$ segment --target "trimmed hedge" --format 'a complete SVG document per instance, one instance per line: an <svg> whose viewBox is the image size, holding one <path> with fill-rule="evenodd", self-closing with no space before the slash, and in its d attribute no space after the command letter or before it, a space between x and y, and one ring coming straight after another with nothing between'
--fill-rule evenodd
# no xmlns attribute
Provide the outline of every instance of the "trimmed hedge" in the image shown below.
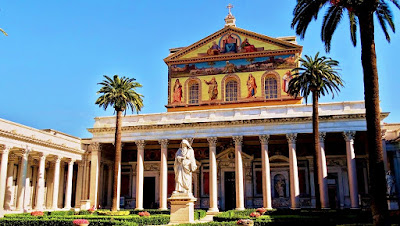
<svg viewBox="0 0 400 226"><path fill-rule="evenodd" d="M130 211L116 211L104 210L101 210L97 211L97 213L99 216L105 215L108 216L126 216L130 214Z"/></svg>
<svg viewBox="0 0 400 226"><path fill-rule="evenodd" d="M130 211L130 214L138 214L139 212L143 212L147 211L148 212L152 215L162 214L166 215L165 214L169 215L170 214L170 210L166 210L152 209L134 210L136 209L126 209L123 211Z"/></svg>
<svg viewBox="0 0 400 226"><path fill-rule="evenodd" d="M197 220L201 219L201 218L205 217L207 212L204 210L200 209L196 209L194 212L194 219Z"/></svg>
<svg viewBox="0 0 400 226"><path fill-rule="evenodd" d="M71 219L66 219L38 218L39 219L31 218L22 218L18 219L14 218L4 218L0 219L0 226L34 226L72 226L73 224ZM122 225L126 225L134 226L138 225L138 224L134 222L130 222L127 224L127 222L116 221L104 220L89 220L90 224L90 226L103 226Z"/></svg>

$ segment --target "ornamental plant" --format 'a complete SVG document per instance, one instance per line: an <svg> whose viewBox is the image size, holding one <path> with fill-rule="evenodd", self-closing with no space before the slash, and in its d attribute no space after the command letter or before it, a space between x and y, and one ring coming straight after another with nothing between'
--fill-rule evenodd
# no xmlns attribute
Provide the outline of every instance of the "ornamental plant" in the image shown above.
<svg viewBox="0 0 400 226"><path fill-rule="evenodd" d="M96 209L93 205L89 210L88 208L88 212L91 214L93 214L96 210Z"/></svg>
<svg viewBox="0 0 400 226"><path fill-rule="evenodd" d="M241 219L237 221L237 225L253 225L254 223L252 220L248 219Z"/></svg>
<svg viewBox="0 0 400 226"><path fill-rule="evenodd" d="M45 214L41 211L33 211L32 213L31 211L31 216L42 216Z"/></svg>
<svg viewBox="0 0 400 226"><path fill-rule="evenodd" d="M257 218L261 216L262 215L258 212L252 212L251 214L250 212L250 217L256 217Z"/></svg>
<svg viewBox="0 0 400 226"><path fill-rule="evenodd" d="M257 211L256 212L260 213L262 215L268 210L265 208L259 208L255 210Z"/></svg>
<svg viewBox="0 0 400 226"><path fill-rule="evenodd" d="M150 213L146 211L142 211L144 212L139 212L138 215L142 217L145 216L150 216Z"/></svg>
<svg viewBox="0 0 400 226"><path fill-rule="evenodd" d="M89 221L85 219L75 219L74 221L73 219L73 224L76 225L89 224Z"/></svg>

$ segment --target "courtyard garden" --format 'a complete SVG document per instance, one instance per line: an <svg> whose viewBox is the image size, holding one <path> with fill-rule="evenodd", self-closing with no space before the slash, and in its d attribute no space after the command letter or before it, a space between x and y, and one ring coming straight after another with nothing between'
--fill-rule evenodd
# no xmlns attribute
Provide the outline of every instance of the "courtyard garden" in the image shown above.
<svg viewBox="0 0 400 226"><path fill-rule="evenodd" d="M371 212L364 210L325 210L305 209L297 210L283 209L267 211L262 208L257 209L248 209L241 211L231 210L217 214L214 218L212 222L205 223L185 224L183 225L254 225L258 226L267 225L292 225L296 224L303 225L372 225ZM109 210L91 210L87 211L57 211L47 212L35 211L30 213L12 214L6 214L0 221L0 225L20 226L29 225L36 226L43 225L47 226L64 225L72 226L77 225L101 226L116 225L126 225L130 226L141 225L164 225L169 223L169 211L153 210L145 210L141 211L133 210L125 210L113 212ZM396 223L400 222L400 211L390 211L391 222ZM206 216L206 210L195 210L195 220L198 220Z"/></svg>

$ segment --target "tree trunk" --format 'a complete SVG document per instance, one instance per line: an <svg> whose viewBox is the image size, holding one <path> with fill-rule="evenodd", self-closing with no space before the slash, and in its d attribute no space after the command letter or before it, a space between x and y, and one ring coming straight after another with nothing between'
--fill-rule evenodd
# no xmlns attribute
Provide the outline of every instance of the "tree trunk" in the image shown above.
<svg viewBox="0 0 400 226"><path fill-rule="evenodd" d="M119 210L119 203L120 195L119 188L121 173L121 154L122 144L121 140L122 122L122 112L121 110L117 111L116 121L115 140L115 152L114 173L114 178L113 195L113 199L111 211L115 211Z"/></svg>
<svg viewBox="0 0 400 226"><path fill-rule="evenodd" d="M318 176L320 172L319 167L319 157L318 153L320 148L319 135L319 122L318 101L318 93L316 89L314 89L313 91L312 89L313 105L312 124L313 128L314 154L314 162L313 166L314 170L314 186L316 202L316 208L319 209L321 208L319 185Z"/></svg>
<svg viewBox="0 0 400 226"><path fill-rule="evenodd" d="M361 58L364 76L364 89L367 127L367 135L369 163L369 173L370 179L369 183L370 187L371 207L374 225L385 225L388 220L388 216L386 196L386 184L383 160L382 144L381 139L380 117L379 94L379 88L374 36L374 23L372 10L363 10L359 16L361 42L362 54Z"/></svg>

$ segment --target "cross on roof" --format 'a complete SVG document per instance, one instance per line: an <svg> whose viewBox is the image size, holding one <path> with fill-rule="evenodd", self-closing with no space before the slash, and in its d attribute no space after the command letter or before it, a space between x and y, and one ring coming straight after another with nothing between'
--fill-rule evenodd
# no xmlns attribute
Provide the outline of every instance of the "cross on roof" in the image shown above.
<svg viewBox="0 0 400 226"><path fill-rule="evenodd" d="M229 3L227 7L229 11L229 15L231 15L231 10L233 7L233 5Z"/></svg>

